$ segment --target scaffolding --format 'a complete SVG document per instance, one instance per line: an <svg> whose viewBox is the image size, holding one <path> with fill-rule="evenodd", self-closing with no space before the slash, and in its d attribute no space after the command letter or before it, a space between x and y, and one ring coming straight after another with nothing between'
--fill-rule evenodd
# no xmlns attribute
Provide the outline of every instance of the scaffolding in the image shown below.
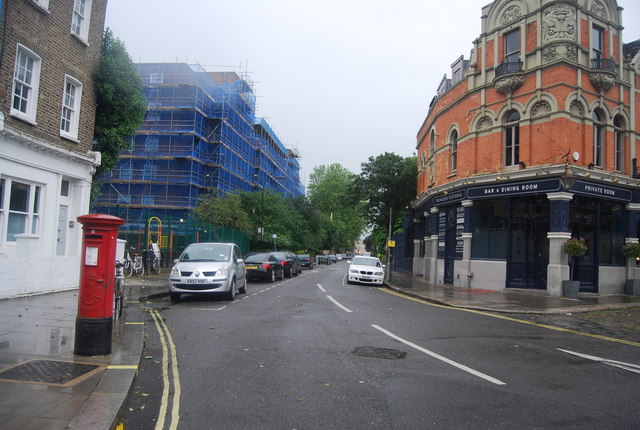
<svg viewBox="0 0 640 430"><path fill-rule="evenodd" d="M208 72L199 65L152 63L137 65L148 107L143 123L131 139L131 148L122 153L118 164L114 170L102 176L102 193L93 203L93 211L113 214L126 220L125 229L136 230L143 228L149 215L164 219L186 219L206 193L216 191L222 194L268 189L289 197L304 194L304 189L300 181L297 154L285 147L264 119L255 117L255 97L250 79L237 72Z"/></svg>

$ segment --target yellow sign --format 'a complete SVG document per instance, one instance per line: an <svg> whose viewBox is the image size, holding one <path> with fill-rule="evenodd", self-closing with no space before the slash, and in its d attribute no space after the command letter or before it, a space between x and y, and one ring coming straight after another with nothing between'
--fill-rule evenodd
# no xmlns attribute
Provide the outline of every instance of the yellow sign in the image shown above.
<svg viewBox="0 0 640 430"><path fill-rule="evenodd" d="M387 246L390 248L392 248L396 246L396 241L392 240L388 240L387 242Z"/></svg>

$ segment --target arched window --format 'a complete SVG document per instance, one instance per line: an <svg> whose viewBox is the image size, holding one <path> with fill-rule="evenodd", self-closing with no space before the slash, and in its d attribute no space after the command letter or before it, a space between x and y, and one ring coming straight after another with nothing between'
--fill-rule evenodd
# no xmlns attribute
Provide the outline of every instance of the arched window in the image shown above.
<svg viewBox="0 0 640 430"><path fill-rule="evenodd" d="M458 136L458 132L455 130L453 130L450 136L450 146L451 168L451 172L456 172L457 170L457 152Z"/></svg>
<svg viewBox="0 0 640 430"><path fill-rule="evenodd" d="M436 135L434 130L432 130L431 133L430 137L429 152L429 156L433 156L433 155L435 152L435 143Z"/></svg>
<svg viewBox="0 0 640 430"><path fill-rule="evenodd" d="M516 111L511 111L505 116L504 127L504 166L511 166L519 164L519 126L520 114Z"/></svg>
<svg viewBox="0 0 640 430"><path fill-rule="evenodd" d="M592 117L593 121L593 160L594 165L600 167L604 167L604 116L600 110L596 109L593 113Z"/></svg>
<svg viewBox="0 0 640 430"><path fill-rule="evenodd" d="M625 124L623 119L620 115L614 116L614 149L615 153L614 166L614 170L624 172L624 132Z"/></svg>

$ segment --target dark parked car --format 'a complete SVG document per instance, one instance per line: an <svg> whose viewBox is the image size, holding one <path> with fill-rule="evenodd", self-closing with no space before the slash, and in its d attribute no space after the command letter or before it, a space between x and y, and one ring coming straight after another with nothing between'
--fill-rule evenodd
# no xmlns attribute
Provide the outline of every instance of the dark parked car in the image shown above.
<svg viewBox="0 0 640 430"><path fill-rule="evenodd" d="M308 254L297 254L297 256L300 262L301 268L305 268L312 269L314 264L313 261L312 257Z"/></svg>
<svg viewBox="0 0 640 430"><path fill-rule="evenodd" d="M301 270L300 262L295 254L287 251L280 251L271 253L281 262L284 270L284 276L288 278L293 276L297 276Z"/></svg>
<svg viewBox="0 0 640 430"><path fill-rule="evenodd" d="M275 282L276 279L283 279L284 275L284 271L280 260L270 253L259 253L255 254L251 254L245 257L245 267L247 280L253 280L257 279L266 280L270 282Z"/></svg>

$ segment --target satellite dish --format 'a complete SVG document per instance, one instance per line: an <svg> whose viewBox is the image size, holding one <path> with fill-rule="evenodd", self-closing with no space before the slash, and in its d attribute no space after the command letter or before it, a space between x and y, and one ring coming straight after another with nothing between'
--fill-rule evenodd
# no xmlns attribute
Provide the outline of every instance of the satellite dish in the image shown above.
<svg viewBox="0 0 640 430"><path fill-rule="evenodd" d="M574 152L572 156L574 161L578 161L580 157L580 154L578 152Z"/></svg>

